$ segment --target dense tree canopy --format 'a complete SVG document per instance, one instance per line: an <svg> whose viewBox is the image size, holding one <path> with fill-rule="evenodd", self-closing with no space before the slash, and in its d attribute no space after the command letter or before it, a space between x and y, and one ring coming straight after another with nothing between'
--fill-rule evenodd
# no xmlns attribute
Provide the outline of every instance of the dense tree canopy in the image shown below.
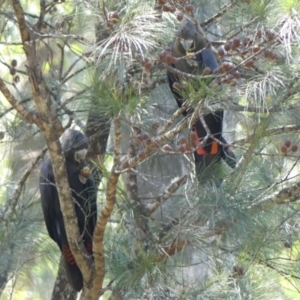
<svg viewBox="0 0 300 300"><path fill-rule="evenodd" d="M299 225L298 206L300 195L299 167L300 81L299 69L300 51L300 5L298 0L171 0L36 1L0 0L0 137L1 141L0 256L0 299L97 299L101 296L105 299L293 299L299 298ZM77 226L60 137L67 128L75 128L85 133L90 144L87 158L98 188L97 198L98 216L93 237L93 259L88 255ZM71 289L65 277L58 248L46 233L38 189L39 165L50 156L64 221L70 247L83 276L83 290L79 295ZM192 129L198 119L206 130L206 140L213 140L236 155L237 165L232 169L225 162L205 168L199 177L195 176L193 153L203 145L194 140ZM176 58L172 48L179 22L186 16L195 24L196 31L205 41L205 48ZM214 56L219 66L213 70L206 68L195 74L176 67L181 60L192 66L197 61L195 57L208 49ZM216 139L206 127L205 118L224 110L223 135ZM177 79L171 85L184 101L179 109L168 85L167 71Z"/></svg>

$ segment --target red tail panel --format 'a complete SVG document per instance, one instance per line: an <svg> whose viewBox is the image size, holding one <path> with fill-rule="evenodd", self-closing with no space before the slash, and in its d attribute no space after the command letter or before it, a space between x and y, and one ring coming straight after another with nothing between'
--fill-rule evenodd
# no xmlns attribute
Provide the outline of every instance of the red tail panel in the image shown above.
<svg viewBox="0 0 300 300"><path fill-rule="evenodd" d="M206 150L202 147L199 147L196 152L197 152L197 154L201 155L205 155L209 154L214 155L218 153L219 151L219 145L216 141L212 141L211 146L211 151L209 153L205 151ZM198 135L197 131L195 131L197 135L199 142L201 142L201 140Z"/></svg>
<svg viewBox="0 0 300 300"><path fill-rule="evenodd" d="M76 262L74 257L69 246L64 245L62 251L63 249L63 255L66 261L71 265L76 265Z"/></svg>

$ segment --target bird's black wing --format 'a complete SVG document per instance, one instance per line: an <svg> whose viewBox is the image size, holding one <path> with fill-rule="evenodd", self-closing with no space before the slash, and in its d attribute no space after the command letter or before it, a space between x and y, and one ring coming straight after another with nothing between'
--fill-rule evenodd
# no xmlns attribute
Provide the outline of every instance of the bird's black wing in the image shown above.
<svg viewBox="0 0 300 300"><path fill-rule="evenodd" d="M222 129L223 115L223 111L218 111L213 113L207 114L204 118L205 122L209 129L212 135L218 139L222 138L221 137ZM196 56L196 60L199 65L199 69L203 70L206 67L210 68L212 73L218 66L217 61L211 49L207 48ZM195 126L200 140L206 136L206 131L201 121L198 121ZM212 139L208 139L207 146L205 146L205 151L210 154L211 151L211 144L213 141Z"/></svg>
<svg viewBox="0 0 300 300"><path fill-rule="evenodd" d="M200 53L196 55L196 60L198 64L202 64L200 66L201 69L205 69L203 68L208 67L210 68L212 72L218 67L218 64L216 59L211 49L209 48L207 48Z"/></svg>
<svg viewBox="0 0 300 300"><path fill-rule="evenodd" d="M229 147L222 147L221 156L221 158L225 161L227 165L233 169L236 167L236 157L233 151L231 151ZM221 142L225 144L227 144L227 142L222 136L221 138Z"/></svg>
<svg viewBox="0 0 300 300"><path fill-rule="evenodd" d="M90 175L86 183L88 191L88 198L90 214L88 222L88 225L91 236L93 235L94 230L97 220L97 190L93 179Z"/></svg>
<svg viewBox="0 0 300 300"><path fill-rule="evenodd" d="M55 206L58 200L58 196L55 184L54 176L53 172L52 165L50 158L47 158L43 163L40 172L39 184L41 199L42 208L47 229L50 236L57 243L59 239L55 215Z"/></svg>
<svg viewBox="0 0 300 300"><path fill-rule="evenodd" d="M206 123L212 134L219 140L223 143L227 145L227 141L222 137L223 111L218 111L213 114L208 114L205 118ZM212 72L219 66L212 51L209 47L196 56L196 61L204 67L209 67ZM220 153L221 157L231 168L235 168L236 164L236 157L234 153L227 147L220 146ZM199 131L201 136L207 134L202 124L197 124L197 131ZM206 149L208 152L212 149ZM212 142L212 140L209 141Z"/></svg>

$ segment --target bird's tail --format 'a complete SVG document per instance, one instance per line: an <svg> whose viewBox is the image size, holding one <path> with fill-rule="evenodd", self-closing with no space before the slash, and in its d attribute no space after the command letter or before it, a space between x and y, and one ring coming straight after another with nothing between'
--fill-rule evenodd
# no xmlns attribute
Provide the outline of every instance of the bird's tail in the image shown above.
<svg viewBox="0 0 300 300"><path fill-rule="evenodd" d="M236 167L236 157L234 153L229 147L223 146L222 145L222 150L221 155L222 159L226 162L227 165L233 169ZM222 136L221 138L221 142L225 144L227 144L227 142Z"/></svg>
<svg viewBox="0 0 300 300"><path fill-rule="evenodd" d="M221 148L219 144L214 140L210 138L209 138L203 146L197 148L195 152L194 153L195 160L196 174L199 175L207 168L212 165L216 162L220 160L220 154ZM198 140L199 144L202 141L200 137L200 135L195 127L195 131L197 135Z"/></svg>
<svg viewBox="0 0 300 300"><path fill-rule="evenodd" d="M197 149L194 154L195 158L195 162L197 173L202 171L208 167L221 160L219 159L221 158L226 162L228 166L234 169L236 165L236 158L234 153L226 146L227 142L220 133L215 137L221 142L220 144L215 140L211 138L208 138L205 144ZM195 129L199 144L201 141L200 134L198 133L197 126ZM201 128L199 131L201 132Z"/></svg>
<svg viewBox="0 0 300 300"><path fill-rule="evenodd" d="M195 167L197 176L204 176L204 178L209 179L215 172L213 171L217 168L217 164L215 164L219 162L221 157L220 156L218 151L218 154L211 154L209 153L199 154L200 151L195 151L194 153L195 163Z"/></svg>
<svg viewBox="0 0 300 300"><path fill-rule="evenodd" d="M69 246L65 244L62 248L62 252L64 259L64 265L67 278L72 288L78 292L82 289L83 285L83 280L81 272L78 266L77 265L74 257Z"/></svg>

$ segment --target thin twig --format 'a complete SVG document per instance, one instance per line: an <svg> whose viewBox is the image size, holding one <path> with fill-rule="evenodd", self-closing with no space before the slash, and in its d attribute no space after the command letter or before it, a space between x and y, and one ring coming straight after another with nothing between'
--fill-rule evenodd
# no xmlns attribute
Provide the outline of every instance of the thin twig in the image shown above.
<svg viewBox="0 0 300 300"><path fill-rule="evenodd" d="M148 204L146 207L148 211L149 216L150 215L165 202L182 186L186 183L189 176L187 175L185 175L180 178L177 179L169 185L161 195L156 198L154 203Z"/></svg>

